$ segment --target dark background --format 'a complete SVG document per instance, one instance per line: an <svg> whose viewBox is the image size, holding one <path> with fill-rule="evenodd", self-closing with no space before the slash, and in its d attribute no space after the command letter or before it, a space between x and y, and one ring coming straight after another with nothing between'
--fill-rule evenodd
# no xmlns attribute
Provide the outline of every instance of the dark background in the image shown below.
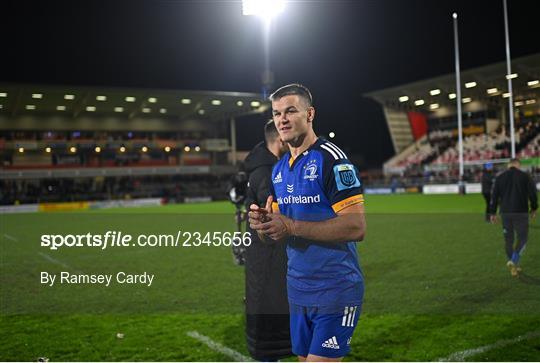
<svg viewBox="0 0 540 363"><path fill-rule="evenodd" d="M261 92L261 74L264 68L261 21L257 18L241 16L241 1L2 1L0 27L2 43L0 81L30 83ZM437 1L429 0L367 0L362 1L297 1L288 3L284 13L274 20L271 33L271 65L277 86L292 82L301 82L312 90L317 111L315 127L319 135L336 132L335 142L347 152L359 154L364 161L364 167L377 167L394 153L381 108L373 101L362 97L363 93L454 72L452 12L457 11L459 15L461 67L465 69L505 60L504 25L502 0ZM538 25L539 1L508 0L512 58L540 52ZM238 147L247 150L261 139L263 119L247 117L238 121Z"/></svg>

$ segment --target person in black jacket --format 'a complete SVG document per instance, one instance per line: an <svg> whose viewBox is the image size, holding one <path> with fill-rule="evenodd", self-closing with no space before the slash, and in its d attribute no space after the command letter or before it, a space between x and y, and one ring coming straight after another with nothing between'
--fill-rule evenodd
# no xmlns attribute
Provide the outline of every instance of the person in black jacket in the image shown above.
<svg viewBox="0 0 540 363"><path fill-rule="evenodd" d="M246 250L245 270L246 308L246 335L248 350L253 358L263 361L274 361L292 355L290 337L289 310L286 287L287 259L285 244L268 244L261 241L255 231L251 230L248 224L248 229L251 233L252 243ZM254 204L264 206L270 192L272 167L287 150L286 145L280 141L278 131L271 119L264 127L265 140L254 147L245 160L245 168L249 175L249 179L245 202L247 206Z"/></svg>
<svg viewBox="0 0 540 363"><path fill-rule="evenodd" d="M493 183L494 178L493 169L493 163L486 163L484 166L484 170L482 174L481 185L481 191L486 203L485 214L485 218L486 222L490 222L490 210L491 194Z"/></svg>
<svg viewBox="0 0 540 363"><path fill-rule="evenodd" d="M518 265L520 256L527 242L528 236L529 212L531 216L531 219L535 217L538 206L536 187L531 177L527 174L519 169L521 162L517 159L511 159L508 169L496 177L493 188L491 202L491 222L496 224L497 220L496 214L500 198L500 212L502 221L506 253L508 258L507 265L511 272L512 276L518 276L522 268ZM518 242L514 248L514 231L516 231Z"/></svg>

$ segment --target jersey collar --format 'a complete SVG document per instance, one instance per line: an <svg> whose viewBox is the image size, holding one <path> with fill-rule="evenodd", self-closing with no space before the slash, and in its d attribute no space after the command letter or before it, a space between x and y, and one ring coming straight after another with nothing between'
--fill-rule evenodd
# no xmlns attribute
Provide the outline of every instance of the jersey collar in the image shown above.
<svg viewBox="0 0 540 363"><path fill-rule="evenodd" d="M298 160L299 160L304 156L308 154L311 150L318 146L322 143L326 141L322 137L318 137L315 142L308 147L305 151L300 154L295 158L294 159L292 155L289 151L289 157L288 161L289 169L292 170L296 164Z"/></svg>

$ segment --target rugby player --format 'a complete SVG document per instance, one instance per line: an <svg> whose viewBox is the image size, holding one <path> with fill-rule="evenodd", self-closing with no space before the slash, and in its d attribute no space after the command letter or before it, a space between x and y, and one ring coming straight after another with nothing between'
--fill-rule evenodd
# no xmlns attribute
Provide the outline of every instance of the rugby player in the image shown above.
<svg viewBox="0 0 540 363"><path fill-rule="evenodd" d="M290 84L279 89L271 95L273 119L281 139L288 144L290 151L283 156L274 167L272 173L272 192L264 207L254 204L250 205L249 220L251 228L257 231L261 238L287 242L288 267L287 272L287 290L291 316L290 322L292 349L301 361L340 361L350 350L351 339L361 311L364 288L363 277L358 261L355 241L363 240L366 230L363 189L358 171L339 147L315 134L313 127L315 112L310 91L300 84Z"/></svg>

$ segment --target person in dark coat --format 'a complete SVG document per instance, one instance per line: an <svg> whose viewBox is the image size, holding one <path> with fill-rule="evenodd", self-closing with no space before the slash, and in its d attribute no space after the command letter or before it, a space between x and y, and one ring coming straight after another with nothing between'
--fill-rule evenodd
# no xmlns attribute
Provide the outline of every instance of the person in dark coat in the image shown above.
<svg viewBox="0 0 540 363"><path fill-rule="evenodd" d="M493 163L486 163L484 166L484 170L482 175L481 184L481 191L484 198L486 204L485 213L485 218L486 222L490 222L490 214L491 194L493 183L494 178L493 167Z"/></svg>
<svg viewBox="0 0 540 363"><path fill-rule="evenodd" d="M528 240L529 215L530 213L531 219L535 217L538 206L537 194L536 187L531 177L526 173L520 170L520 161L517 159L511 159L508 169L496 177L493 188L491 200L491 206L490 210L492 223L497 223L496 213L500 199L500 211L502 222L505 244L506 255L508 259L507 264L512 276L517 277L521 271L519 264L519 260ZM517 233L517 243L514 247L514 233Z"/></svg>
<svg viewBox="0 0 540 363"><path fill-rule="evenodd" d="M253 358L262 361L275 361L292 355L290 338L289 311L286 286L287 260L286 245L277 243L269 244L261 241L256 232L250 229L248 224L248 230L251 234L252 244L246 248L245 273L246 307L246 337L248 350ZM288 149L281 141L272 119L264 127L265 140L254 147L245 160L245 168L249 176L248 187L246 197L246 206L253 204L264 206L270 192L272 167Z"/></svg>

